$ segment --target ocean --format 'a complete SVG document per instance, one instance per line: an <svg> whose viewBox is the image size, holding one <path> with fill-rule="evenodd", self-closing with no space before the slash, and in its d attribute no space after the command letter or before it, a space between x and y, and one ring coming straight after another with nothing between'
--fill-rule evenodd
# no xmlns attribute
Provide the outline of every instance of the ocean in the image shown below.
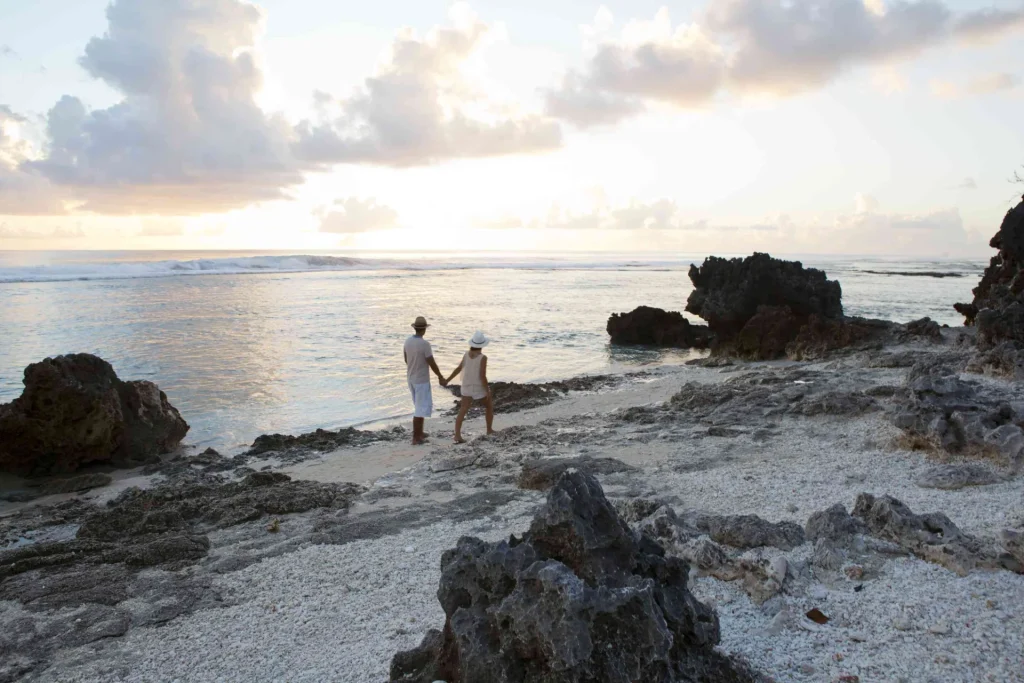
<svg viewBox="0 0 1024 683"><path fill-rule="evenodd" d="M192 427L186 443L236 453L263 432L300 433L315 429L380 425L411 415L401 347L417 314L431 321L428 339L445 374L458 363L474 330L483 330L494 340L488 350L491 380L538 381L687 361L694 352L611 347L605 329L608 315L645 305L681 311L692 288L686 270L704 254L472 254L332 253L301 255L269 252L0 252L0 403L20 395L23 368L48 356L79 352L95 353L111 363L122 379L148 379L158 383ZM825 270L830 278L841 280L846 314L904 322L927 315L943 324L962 323L951 304L969 300L986 264L983 260L921 260L788 255ZM435 386L435 410L448 406L450 394ZM911 273L943 273L948 277L915 276Z"/></svg>

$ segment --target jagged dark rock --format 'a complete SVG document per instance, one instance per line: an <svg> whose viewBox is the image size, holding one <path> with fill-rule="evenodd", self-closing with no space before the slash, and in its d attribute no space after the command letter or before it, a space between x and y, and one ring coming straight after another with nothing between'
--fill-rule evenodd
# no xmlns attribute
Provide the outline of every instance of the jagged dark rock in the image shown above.
<svg viewBox="0 0 1024 683"><path fill-rule="evenodd" d="M860 518L875 535L897 544L921 558L941 565L961 575L965 575L975 568L1006 568L1019 572L1023 571L1021 565L1002 555L979 539L963 532L944 514L936 512L918 515L900 501L890 496L876 497L863 492L857 498L852 516Z"/></svg>
<svg viewBox="0 0 1024 683"><path fill-rule="evenodd" d="M613 313L608 321L606 329L611 338L611 344L646 345L662 347L689 348L707 348L713 339L707 326L692 324L678 312L645 306L640 306L628 313Z"/></svg>
<svg viewBox="0 0 1024 683"><path fill-rule="evenodd" d="M828 318L842 317L841 288L838 282L828 280L824 272L813 268L805 269L800 262L779 260L760 252L748 257L728 259L713 256L706 258L701 267L691 266L689 276L694 286L687 302L686 310L708 321L709 328L721 339L733 339L762 306L788 307L798 319L805 320L813 314Z"/></svg>
<svg viewBox="0 0 1024 683"><path fill-rule="evenodd" d="M121 467L133 466L174 450L188 431L188 425L155 384L147 381L122 382L108 362L89 354L75 354L51 358L28 366L24 373L24 392L10 404L0 405L0 471L33 476L74 472L84 464L99 462Z"/></svg>
<svg viewBox="0 0 1024 683"><path fill-rule="evenodd" d="M862 521L850 515L842 504L837 503L823 511L816 512L809 517L806 526L806 536L809 541L816 542L820 540L841 541L857 534L867 533L868 529Z"/></svg>
<svg viewBox="0 0 1024 683"><path fill-rule="evenodd" d="M1024 342L1024 326L1020 325L1024 311L1024 278L1020 277L1024 265L1024 200L1007 212L998 232L991 239L990 246L999 251L991 259L978 286L973 289L973 302L955 304L955 309L965 316L965 325L978 325L978 343L983 348L990 348L1002 341Z"/></svg>
<svg viewBox="0 0 1024 683"><path fill-rule="evenodd" d="M832 319L812 314L786 348L787 356L794 360L815 360L825 358L841 350L858 350L868 346L879 346L884 339L896 329L896 324L886 321L853 317Z"/></svg>
<svg viewBox="0 0 1024 683"><path fill-rule="evenodd" d="M948 490L956 490L971 486L982 486L997 483L1004 480L1001 475L988 466L977 463L967 463L963 464L937 465L930 467L915 479L915 484L923 488L930 488Z"/></svg>
<svg viewBox="0 0 1024 683"><path fill-rule="evenodd" d="M1015 396L986 387L975 381L961 379L955 366L924 360L908 372L906 389L896 398L893 415L894 424L905 432L914 447L925 447L955 454L972 455L994 455L1003 459L1006 465L1019 469L1024 463L1024 396Z"/></svg>
<svg viewBox="0 0 1024 683"><path fill-rule="evenodd" d="M374 442L401 438L405 435L401 428L394 428L389 430L371 431L360 430L353 428L345 428L334 431L321 429L297 436L277 434L270 434L258 436L245 456L258 456L269 452L282 453L305 453L316 452L321 453L336 450L343 447L363 445ZM207 456L208 452L200 455Z"/></svg>
<svg viewBox="0 0 1024 683"><path fill-rule="evenodd" d="M431 683L440 679L452 683L581 683L592 681L611 683L698 681L724 683L755 680L752 673L713 649L720 637L716 612L697 601L687 589L687 563L667 557L659 544L632 531L617 514L594 478L579 471L564 473L524 536L493 544L465 537L442 557L442 576L437 596L447 616L443 631L430 631L419 647L393 657L390 676L391 683Z"/></svg>
<svg viewBox="0 0 1024 683"><path fill-rule="evenodd" d="M938 323L928 317L924 317L917 320L911 321L904 326L904 333L909 336L923 337L937 341L942 339L941 329Z"/></svg>
<svg viewBox="0 0 1024 683"><path fill-rule="evenodd" d="M614 375L594 375L541 383L524 383L497 381L489 383L495 413L508 413L531 409L549 404L556 400L565 397L570 391L593 391L615 386L623 382L623 377ZM474 404L467 416L473 418L483 414L483 407L478 404ZM457 399L461 397L461 385L452 384L447 387ZM459 400L448 413L453 415L458 412Z"/></svg>
<svg viewBox="0 0 1024 683"><path fill-rule="evenodd" d="M796 337L805 321L788 306L769 306L763 305L758 307L757 311L739 331L729 349L732 355L755 360L777 358L785 355L787 345ZM724 342L718 351L725 350Z"/></svg>
<svg viewBox="0 0 1024 683"><path fill-rule="evenodd" d="M532 490L545 491L551 488L563 473L570 469L576 469L591 475L602 475L635 471L636 468L614 458L594 458L587 456L568 458L540 458L524 461L517 483L519 488Z"/></svg>
<svg viewBox="0 0 1024 683"><path fill-rule="evenodd" d="M775 547L784 550L791 550L805 541L804 529L799 525L792 522L771 523L755 515L716 516L704 515L697 520L697 527L707 532L714 541L737 548Z"/></svg>

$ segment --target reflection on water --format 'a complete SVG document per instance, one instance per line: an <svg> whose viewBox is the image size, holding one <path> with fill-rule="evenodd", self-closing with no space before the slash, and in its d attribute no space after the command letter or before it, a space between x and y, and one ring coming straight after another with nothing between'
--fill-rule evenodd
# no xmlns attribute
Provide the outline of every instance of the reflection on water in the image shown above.
<svg viewBox="0 0 1024 683"><path fill-rule="evenodd" d="M494 380L534 381L683 361L694 356L688 352L610 348L604 328L610 312L630 310L641 303L680 311L691 289L684 267L633 269L554 269L374 270L53 282L0 283L0 402L20 394L22 368L47 356L86 351L108 359L123 378L156 380L193 427L189 442L231 449L248 443L261 432L295 432L365 423L410 413L401 349L415 315L426 315L432 323L428 338L445 373L458 362L472 333L480 328L495 340L488 350L490 373ZM928 315L942 322L959 323L949 304L969 297L977 276L943 279L863 275L864 264L833 261L821 265L842 282L847 313L902 320ZM449 395L436 388L435 405L445 406Z"/></svg>

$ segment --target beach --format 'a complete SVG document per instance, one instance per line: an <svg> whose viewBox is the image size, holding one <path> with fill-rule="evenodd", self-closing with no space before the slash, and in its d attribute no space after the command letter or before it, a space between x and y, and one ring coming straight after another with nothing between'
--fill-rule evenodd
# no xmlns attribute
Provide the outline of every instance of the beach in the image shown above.
<svg viewBox="0 0 1024 683"><path fill-rule="evenodd" d="M465 534L493 541L525 532L545 493L522 487L524 464L569 458L579 466L602 462L596 474L611 501L649 500L670 506L677 515L757 515L767 521L806 524L808 517L837 503L852 511L859 494L891 495L918 513L942 511L965 533L988 541L1024 524L1020 480L998 462L985 463L994 481L944 490L926 482L937 467L962 465L965 460L906 449L889 415L893 396L915 361L951 354L959 330L950 329L940 342L915 342L808 364L785 361L667 366L622 376L594 391L572 391L536 408L497 414L498 435L484 437L481 417L466 423L467 445L451 446L452 415L429 421L431 443L418 449L390 432L361 445L324 451L290 447L247 460L248 471L272 470L302 481L363 484L345 510L321 509L281 516L271 533L268 518L210 532L210 551L200 562L180 570L146 569L129 582L131 597L87 618L110 635L76 647L67 634L50 637L42 666L29 666L24 681L272 681L386 681L391 655L416 645L429 628L439 628L445 617L435 599L441 554ZM806 539L789 549L761 548L744 552L785 558L781 586L752 588L743 578L726 581L694 564L691 575L693 595L717 608L721 622L721 651L738 657L775 681L862 680L1023 681L1024 630L1018 617L1024 598L1024 576L1001 569L973 569L962 575L896 547L870 549L829 569L816 557L816 544ZM32 622L40 635L84 609L62 595L25 606L11 601L9 580L0 618L7 643L20 626ZM115 483L82 496L100 505L134 484L181 480L181 474L118 472ZM7 539L19 525L18 504L3 505ZM1008 380L983 379L1013 396L1019 390ZM802 616L814 607L829 617L823 625ZM766 403L758 390L768 385L774 397ZM173 617L153 620L158 608ZM203 465L191 465L192 475L202 475ZM680 409L678 396L694 398ZM9 663L5 680L17 679Z"/></svg>

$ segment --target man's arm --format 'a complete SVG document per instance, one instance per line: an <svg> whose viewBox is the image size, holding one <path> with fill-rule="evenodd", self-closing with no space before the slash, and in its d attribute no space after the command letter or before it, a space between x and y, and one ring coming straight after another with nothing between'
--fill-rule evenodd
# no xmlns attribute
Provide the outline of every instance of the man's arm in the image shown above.
<svg viewBox="0 0 1024 683"><path fill-rule="evenodd" d="M444 386L448 383L439 369L433 357L434 356L428 356L427 361L429 366L439 379L441 386Z"/></svg>

